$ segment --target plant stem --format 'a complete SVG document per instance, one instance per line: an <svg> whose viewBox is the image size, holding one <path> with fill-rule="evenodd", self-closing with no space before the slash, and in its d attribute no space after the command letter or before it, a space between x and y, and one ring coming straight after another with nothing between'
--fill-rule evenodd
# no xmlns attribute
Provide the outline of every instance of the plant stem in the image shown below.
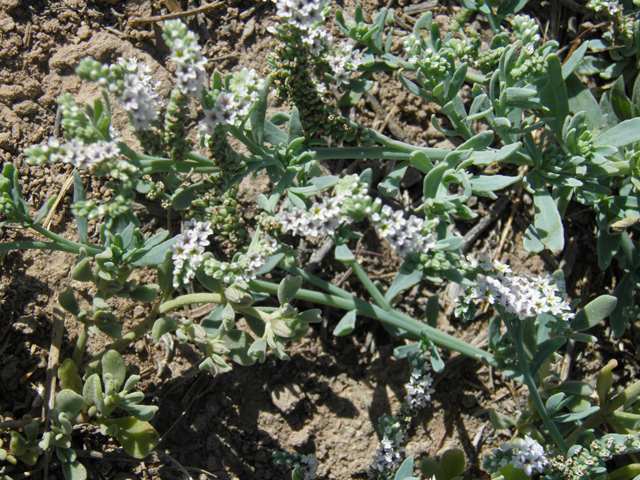
<svg viewBox="0 0 640 480"><path fill-rule="evenodd" d="M79 369L81 365L83 355L85 351L86 345L88 338L88 328L86 324L84 324L76 342L76 343L72 357L73 361Z"/></svg>
<svg viewBox="0 0 640 480"><path fill-rule="evenodd" d="M74 253L78 253L81 248L85 248L87 252L93 255L100 253L105 249L85 244L74 242L52 232L44 228L37 223L33 223L28 226L37 232L43 235L59 244L69 246L75 250L66 250ZM41 242L33 242L36 243L43 243Z"/></svg>
<svg viewBox="0 0 640 480"><path fill-rule="evenodd" d="M631 398L640 395L640 380L630 386L626 388L618 394L611 400L607 409L607 413L611 413L623 407L626 402Z"/></svg>
<svg viewBox="0 0 640 480"><path fill-rule="evenodd" d="M302 277L306 281L318 287L323 289L329 293L338 296L349 299L352 297L349 293L342 289L326 281L321 279L314 275L309 273L304 270L294 266L295 267L290 267L284 269L293 274Z"/></svg>
<svg viewBox="0 0 640 480"><path fill-rule="evenodd" d="M513 340L524 378L524 381L528 388L531 397L535 405L539 415L562 454L566 456L569 448L554 422L549 418L548 413L539 392L530 370L522 339L524 325L521 321L521 327L518 333L511 321L505 313L500 312L501 316L509 334Z"/></svg>
<svg viewBox="0 0 640 480"><path fill-rule="evenodd" d="M188 173L192 171L195 173L220 173L220 167L209 165L203 165L202 163L185 161L181 162L176 162L173 160L154 160L152 161L141 161L141 174L145 175L155 173L159 173L168 172L172 170L182 173Z"/></svg>
<svg viewBox="0 0 640 480"><path fill-rule="evenodd" d="M391 311L391 306L380 290L376 287L360 264L355 260L347 263L353 270L357 277L373 298L377 305L385 311Z"/></svg>
<svg viewBox="0 0 640 480"><path fill-rule="evenodd" d="M78 254L78 249L70 246L51 242L27 241L20 241L18 242L0 243L0 252L15 250L28 250L32 249L51 250L61 251Z"/></svg>
<svg viewBox="0 0 640 480"><path fill-rule="evenodd" d="M227 303L223 299L222 295L214 293L198 293L194 294L190 294L181 296L165 302L159 307L158 312L160 314L164 314L187 305L203 303L211 303L216 304Z"/></svg>
<svg viewBox="0 0 640 480"><path fill-rule="evenodd" d="M388 312L376 306L352 296L350 298L340 297L304 289L299 289L294 298L306 301L327 305L349 311L355 311L360 315L375 319L392 326L405 330L418 338L429 339L437 345L460 353L493 366L498 366L492 354L429 326L393 309ZM266 281L253 280L249 284L252 289L273 294L277 293L278 285Z"/></svg>

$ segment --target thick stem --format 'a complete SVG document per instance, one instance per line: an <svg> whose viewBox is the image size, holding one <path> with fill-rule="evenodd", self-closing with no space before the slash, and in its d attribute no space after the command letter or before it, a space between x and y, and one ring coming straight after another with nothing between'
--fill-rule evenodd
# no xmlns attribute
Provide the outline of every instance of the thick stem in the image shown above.
<svg viewBox="0 0 640 480"><path fill-rule="evenodd" d="M429 326L395 310L387 311L352 296L348 298L335 296L324 293L301 289L296 293L295 298L313 303L318 303L342 309L348 311L355 311L360 315L375 319L388 325L400 328L418 337L430 340L440 347L458 352L475 359L497 367L497 363L491 353L470 345L465 342ZM249 284L252 289L266 293L277 294L278 285L263 281L253 280Z"/></svg>
<svg viewBox="0 0 640 480"><path fill-rule="evenodd" d="M0 252L15 250L29 250L34 249L63 251L65 252L78 254L78 249L71 246L55 243L32 241L20 241L18 242L0 243Z"/></svg>
<svg viewBox="0 0 640 480"><path fill-rule="evenodd" d="M517 354L524 378L524 381L528 388L531 397L535 405L540 417L562 454L566 456L569 448L554 422L549 418L548 413L539 392L530 370L526 352L523 345L521 331L517 332L511 321L506 314L500 312L504 323L515 345Z"/></svg>
<svg viewBox="0 0 640 480"><path fill-rule="evenodd" d="M378 306L386 311L391 311L391 306L380 290L376 287L360 264L356 260L346 263L351 267L362 284L363 284Z"/></svg>
<svg viewBox="0 0 640 480"><path fill-rule="evenodd" d="M626 388L618 394L611 400L607 409L607 413L611 413L623 407L624 405L629 399L640 395L640 381L638 381Z"/></svg>
<svg viewBox="0 0 640 480"><path fill-rule="evenodd" d="M324 290L333 295L349 299L352 297L349 293L342 289L326 281L321 279L314 275L309 273L304 270L294 266L295 267L285 267L285 270L295 275L300 276L304 280Z"/></svg>
<svg viewBox="0 0 640 480"><path fill-rule="evenodd" d="M316 153L315 160L361 159L381 159L405 161L410 161L412 152L419 151L424 153L433 161L442 161L451 150L424 147L416 147L400 142L389 140L387 147L327 147L312 149Z"/></svg>
<svg viewBox="0 0 640 480"><path fill-rule="evenodd" d="M80 243L74 242L52 232L44 228L36 223L32 223L29 227L44 236L54 241L59 244L65 245L74 249L75 250L65 250L67 251L71 251L74 253L78 253L81 248L85 248L87 252L93 255L101 253L104 249Z"/></svg>
<svg viewBox="0 0 640 480"><path fill-rule="evenodd" d="M173 160L155 160L151 161L141 161L141 174L145 175L155 173L165 173L174 170L181 173L187 173L191 172L204 174L205 173L220 173L220 167L209 165L204 165L201 163L190 161L176 162Z"/></svg>
<svg viewBox="0 0 640 480"><path fill-rule="evenodd" d="M194 294L184 295L163 303L158 310L158 314L164 314L182 307L188 305L204 303L220 304L223 303L222 295L214 293L198 293Z"/></svg>

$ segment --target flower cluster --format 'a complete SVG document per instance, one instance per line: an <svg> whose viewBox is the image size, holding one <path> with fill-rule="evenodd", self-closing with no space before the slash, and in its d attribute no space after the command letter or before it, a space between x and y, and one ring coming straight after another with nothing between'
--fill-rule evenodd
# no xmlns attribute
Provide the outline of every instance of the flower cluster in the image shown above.
<svg viewBox="0 0 640 480"><path fill-rule="evenodd" d="M60 162L70 164L77 168L85 170L92 170L99 164L106 161L115 161L120 152L120 150L115 141L99 141L87 144L77 139L61 144L57 138L51 137L48 141L46 145L42 146L28 148L25 153L29 156L29 163L33 164L56 163Z"/></svg>
<svg viewBox="0 0 640 480"><path fill-rule="evenodd" d="M296 207L280 215L279 221L283 231L299 235L317 237L321 235L334 235L340 225L362 220L366 217L370 218L381 238L385 238L401 257L416 253L426 253L437 244L435 237L428 231L435 226L432 222L427 222L413 215L405 219L402 211L395 211L386 205L382 206L380 198L373 199L367 194L368 185L360 180L356 174L343 178L337 185L333 196L325 196L306 210Z"/></svg>
<svg viewBox="0 0 640 480"><path fill-rule="evenodd" d="M380 477L384 478L389 474L398 469L403 460L405 453L405 449L403 446L405 439L403 424L394 417L383 415L380 419L380 430L383 434L383 438L374 456L369 474L370 478Z"/></svg>
<svg viewBox="0 0 640 480"><path fill-rule="evenodd" d="M618 0L591 0L587 6L593 10L597 12L607 10L610 15L614 15L623 10Z"/></svg>
<svg viewBox="0 0 640 480"><path fill-rule="evenodd" d="M301 30L306 30L314 26L314 24L325 21L325 8L328 4L328 0L272 0L276 3L277 15L284 21L295 26Z"/></svg>
<svg viewBox="0 0 640 480"><path fill-rule="evenodd" d="M154 90L153 97L157 97L157 93L155 92L161 83L159 81L155 81L151 75L151 67L143 63L139 63L135 57L131 57L127 59L120 57L117 60L117 65L120 66L125 74L129 74L136 75L145 87L149 87Z"/></svg>
<svg viewBox="0 0 640 480"><path fill-rule="evenodd" d="M176 242L171 248L174 267L173 273L174 277L173 286L176 288L189 284L195 276L195 271L201 264L203 260L204 247L210 244L208 237L213 233L210 222L202 222L191 219L184 223L184 232L176 237Z"/></svg>
<svg viewBox="0 0 640 480"><path fill-rule="evenodd" d="M550 275L534 277L513 275L510 267L498 261L492 261L488 255L484 254L478 259L467 257L466 267L476 274L475 279L477 286L468 289L465 296L459 298L459 302L464 308L455 310L458 316L462 316L475 300L484 300L493 305L502 307L506 313L514 314L521 320L538 315L542 313L547 313L557 317L564 321L570 321L574 315L563 291L559 289L554 279Z"/></svg>
<svg viewBox="0 0 640 480"><path fill-rule="evenodd" d="M281 214L279 222L283 230L298 235L317 237L321 235L331 235L336 233L338 227L343 224L349 224L353 220L360 221L366 216L370 216L380 209L380 200L373 201L367 193L368 185L360 180L356 174L342 178L337 185L333 196L325 196L318 202L313 203L311 207L307 210L295 207L290 211Z"/></svg>
<svg viewBox="0 0 640 480"><path fill-rule="evenodd" d="M171 20L166 22L163 28L163 38L172 51L171 58L176 64L176 69L175 74L178 88L183 92L187 93L196 98L199 98L205 83L206 75L205 69L206 61L202 55L201 48L196 40L194 32L187 30L186 25L179 20Z"/></svg>
<svg viewBox="0 0 640 480"><path fill-rule="evenodd" d="M333 53L328 55L326 59L332 69L337 85L349 84L351 73L356 71L362 63L362 56L361 52L346 41L341 41L334 49Z"/></svg>
<svg viewBox="0 0 640 480"><path fill-rule="evenodd" d="M318 27L310 30L308 32L302 39L302 41L308 48L311 54L315 57L319 57L324 50L330 46L333 39L333 37L329 32L322 28Z"/></svg>
<svg viewBox="0 0 640 480"><path fill-rule="evenodd" d="M431 394L436 392L431 387L433 380L430 373L430 366L420 354L416 353L408 356L410 367L412 368L410 382L404 386L408 392L405 398L408 412L415 412L417 409L426 407L431 398Z"/></svg>
<svg viewBox="0 0 640 480"><path fill-rule="evenodd" d="M352 220L343 214L341 210L342 195L338 195L333 197L324 196L320 202L316 202L310 207L308 211L295 207L289 212L284 212L280 218L280 225L284 231L288 231L295 235L299 235L317 237L321 235L332 235L336 233L336 229L343 223L348 223Z"/></svg>
<svg viewBox="0 0 640 480"><path fill-rule="evenodd" d="M150 68L143 64L139 64L135 58L125 59L121 57L118 60L118 64L123 70L123 87L119 92L118 97L129 116L133 127L137 130L145 130L149 128L149 124L158 120L158 110L162 105L158 98L158 94L155 90L159 82L154 82L149 74ZM117 84L113 84L115 89Z"/></svg>
<svg viewBox="0 0 640 480"><path fill-rule="evenodd" d="M267 234L264 240L260 242L258 246L246 254L239 254L234 258L232 262L223 262L219 261L214 258L210 258L204 261L204 270L206 274L228 285L234 284L238 278L246 282L255 279L258 273L266 264L269 257L278 250L278 242Z"/></svg>
<svg viewBox="0 0 640 480"><path fill-rule="evenodd" d="M374 213L371 218L379 235L383 238L387 239L398 255L404 257L408 255L420 252L426 253L435 246L436 240L432 233L424 233L425 227L425 222L412 214L408 220L404 218L402 210L394 211L388 205L384 205L379 213Z"/></svg>
<svg viewBox="0 0 640 480"><path fill-rule="evenodd" d="M522 438L516 438L509 443L501 446L500 450L494 450L492 455L488 455L483 462L482 467L490 473L495 473L501 468L510 465L518 469L522 469L528 476L532 475L533 469L542 473L545 467L548 463L543 446L540 443L528 436Z"/></svg>
<svg viewBox="0 0 640 480"><path fill-rule="evenodd" d="M264 86L264 80L259 78L255 70L243 68L240 72L234 73L230 82L229 91L220 92L215 100L211 109L204 108L205 118L200 122L199 129L199 135L207 140L212 136L214 128L218 125L233 124L239 124L249 112L253 103L258 101L259 92Z"/></svg>

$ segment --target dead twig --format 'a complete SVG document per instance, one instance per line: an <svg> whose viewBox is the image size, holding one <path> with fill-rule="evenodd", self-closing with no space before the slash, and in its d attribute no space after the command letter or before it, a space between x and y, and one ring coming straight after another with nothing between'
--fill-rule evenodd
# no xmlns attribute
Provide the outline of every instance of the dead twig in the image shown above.
<svg viewBox="0 0 640 480"><path fill-rule="evenodd" d="M476 240L486 228L498 218L509 202L509 197L500 197L491 207L488 214L481 218L479 222L464 236L465 243L460 250L462 254L465 254L471 247Z"/></svg>
<svg viewBox="0 0 640 480"><path fill-rule="evenodd" d="M409 141L407 137L402 130L398 125L393 119L391 115L387 112L374 95L367 93L366 96L367 100L370 104L375 113L379 115L385 119L386 124L389 128L390 132L399 140L405 142Z"/></svg>
<svg viewBox="0 0 640 480"><path fill-rule="evenodd" d="M151 23L180 18L201 13L211 9L219 7L224 5L224 2L217 2L217 1L191 10L163 15L148 17L137 18L133 18L129 20L129 25L133 25L141 23Z"/></svg>
<svg viewBox="0 0 640 480"><path fill-rule="evenodd" d="M503 229L498 246L493 256L494 261L498 259L500 255L508 234L511 230L512 223L516 213L517 213L522 197L524 190L523 183L521 182L516 198L513 204L512 210L508 219Z"/></svg>
<svg viewBox="0 0 640 480"><path fill-rule="evenodd" d="M307 265L304 269L306 273L312 274L320 265L322 261L335 245L332 239L327 239L320 249L315 252L311 257Z"/></svg>
<svg viewBox="0 0 640 480"><path fill-rule="evenodd" d="M74 178L73 173L75 171L75 167L71 172L69 172L54 203L50 209L42 223L43 228L48 229L50 228L53 216L62 199L65 195L69 188L73 182Z"/></svg>

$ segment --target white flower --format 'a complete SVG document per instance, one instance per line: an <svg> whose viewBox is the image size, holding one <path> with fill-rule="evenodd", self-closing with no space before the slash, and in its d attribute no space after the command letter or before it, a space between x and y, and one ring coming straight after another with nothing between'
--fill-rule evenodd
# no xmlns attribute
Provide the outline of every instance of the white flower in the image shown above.
<svg viewBox="0 0 640 480"><path fill-rule="evenodd" d="M129 114L133 127L138 130L145 130L149 128L149 123L157 120L158 116L157 108L160 104L156 99L157 95L150 87L142 82L137 74L125 74L123 79L125 87L119 97L126 112Z"/></svg>
<svg viewBox="0 0 640 480"><path fill-rule="evenodd" d="M175 288L188 284L195 276L195 272L200 266L203 260L204 247L210 244L208 237L213 233L210 222L202 222L191 219L184 223L184 229L183 234L177 236L175 244L170 247L174 266L173 274L174 278L173 284Z"/></svg>
<svg viewBox="0 0 640 480"><path fill-rule="evenodd" d="M524 439L518 438L514 439L511 443L511 447L513 456L510 462L515 468L523 469L528 476L531 476L534 469L542 473L544 466L549 462L545 456L544 448L535 440L528 436L525 436Z"/></svg>

